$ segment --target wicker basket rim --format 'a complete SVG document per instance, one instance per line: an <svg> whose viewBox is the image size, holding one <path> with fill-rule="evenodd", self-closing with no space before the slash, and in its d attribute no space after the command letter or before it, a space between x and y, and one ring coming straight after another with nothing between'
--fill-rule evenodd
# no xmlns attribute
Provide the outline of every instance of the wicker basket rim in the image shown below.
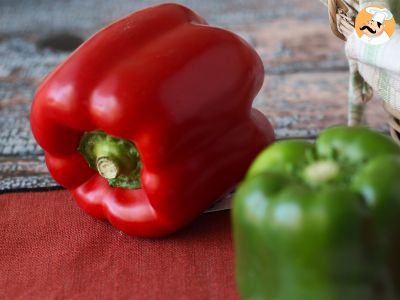
<svg viewBox="0 0 400 300"><path fill-rule="evenodd" d="M384 102L383 105L385 110L391 115L397 119L400 120L400 110L398 110L388 103L386 102Z"/></svg>

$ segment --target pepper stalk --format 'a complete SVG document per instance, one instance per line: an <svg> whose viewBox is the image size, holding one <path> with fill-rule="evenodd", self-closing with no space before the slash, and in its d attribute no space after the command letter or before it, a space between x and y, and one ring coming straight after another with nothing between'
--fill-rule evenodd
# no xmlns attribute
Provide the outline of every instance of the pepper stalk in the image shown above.
<svg viewBox="0 0 400 300"><path fill-rule="evenodd" d="M119 187L133 189L141 188L140 176L141 164L139 153L135 145L130 141L113 137L101 131L85 132L78 147L78 151L84 156L90 167L97 170L101 176L107 179L111 187Z"/></svg>

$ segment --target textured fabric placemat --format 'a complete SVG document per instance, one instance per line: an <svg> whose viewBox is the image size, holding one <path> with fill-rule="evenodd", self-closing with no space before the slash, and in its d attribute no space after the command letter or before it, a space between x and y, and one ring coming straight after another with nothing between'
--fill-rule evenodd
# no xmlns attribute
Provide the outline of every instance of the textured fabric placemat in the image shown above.
<svg viewBox="0 0 400 300"><path fill-rule="evenodd" d="M67 191L54 191L35 193L16 193L0 195L0 299L192 299L239 299L234 281L232 241L229 212L216 212L202 215L195 223L170 237L161 239L140 239L127 236L117 231L108 223L92 219L81 211Z"/></svg>

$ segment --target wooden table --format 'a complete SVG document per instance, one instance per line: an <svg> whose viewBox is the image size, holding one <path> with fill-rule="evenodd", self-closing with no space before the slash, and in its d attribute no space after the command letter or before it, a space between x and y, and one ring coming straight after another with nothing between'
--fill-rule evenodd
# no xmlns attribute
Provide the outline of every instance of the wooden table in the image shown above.
<svg viewBox="0 0 400 300"><path fill-rule="evenodd" d="M205 0L199 1L179 1L201 13L212 24L225 27L241 35L253 45L261 56L266 67L265 85L253 104L270 117L275 127L278 138L314 138L323 127L347 122L347 93L348 69L342 42L333 36L329 28L326 9L319 1L289 0L226 0L220 1ZM59 187L48 175L43 158L43 152L35 142L29 129L29 115L30 105L36 88L46 74L64 59L68 53L94 32L109 22L130 12L159 1L105 0L73 0L69 1L37 0L5 0L0 3L0 191L42 189ZM384 113L378 100L374 100L367 109L367 122L380 130L387 130Z"/></svg>

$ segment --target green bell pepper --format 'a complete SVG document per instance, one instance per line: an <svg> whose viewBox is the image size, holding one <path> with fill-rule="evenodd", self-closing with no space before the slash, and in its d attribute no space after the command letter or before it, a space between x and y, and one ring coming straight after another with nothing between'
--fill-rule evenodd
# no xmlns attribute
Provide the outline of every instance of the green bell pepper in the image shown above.
<svg viewBox="0 0 400 300"><path fill-rule="evenodd" d="M288 140L275 143L260 154L249 169L247 176L235 195L233 206L233 218L236 270L236 278L241 295L246 299L291 300L398 299L399 274L400 224L400 147L388 137L364 127L337 127L324 130L315 143L299 140Z"/></svg>

